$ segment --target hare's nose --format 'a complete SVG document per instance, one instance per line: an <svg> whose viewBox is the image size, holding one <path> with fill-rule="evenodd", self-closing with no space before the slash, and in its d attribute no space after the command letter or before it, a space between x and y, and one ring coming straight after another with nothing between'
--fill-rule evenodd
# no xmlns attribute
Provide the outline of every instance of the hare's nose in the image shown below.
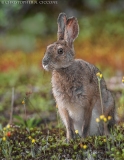
<svg viewBox="0 0 124 160"><path fill-rule="evenodd" d="M42 63L45 67L48 63L48 60L43 60Z"/></svg>
<svg viewBox="0 0 124 160"><path fill-rule="evenodd" d="M50 60L49 52L45 52L45 54L42 60L42 63L43 67L47 66L49 64Z"/></svg>
<svg viewBox="0 0 124 160"><path fill-rule="evenodd" d="M45 70L48 70L48 67L49 59L45 59L45 57L42 61L42 65Z"/></svg>
<svg viewBox="0 0 124 160"><path fill-rule="evenodd" d="M49 61L49 58L45 57L44 57L42 61L43 66L44 66L48 65Z"/></svg>

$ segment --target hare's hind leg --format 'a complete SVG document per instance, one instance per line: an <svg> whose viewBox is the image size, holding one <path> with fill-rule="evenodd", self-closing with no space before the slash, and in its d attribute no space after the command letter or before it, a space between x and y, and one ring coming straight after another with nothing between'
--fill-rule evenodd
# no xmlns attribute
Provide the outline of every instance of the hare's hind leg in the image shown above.
<svg viewBox="0 0 124 160"><path fill-rule="evenodd" d="M107 116L108 122L108 123L106 127L108 129L105 130L103 131L106 132L106 130L108 130L109 133L110 131L113 127L115 123L115 102L113 97L112 96L111 92L109 90L107 96L108 94L108 98L106 102L104 100L104 107L105 105L104 110L106 118ZM108 118L110 115L111 119L109 120Z"/></svg>
<svg viewBox="0 0 124 160"><path fill-rule="evenodd" d="M113 128L115 124L115 108L114 103L111 107L110 105L108 109L110 111L107 113L107 117L111 117L110 121L108 118L108 120L107 129L109 133L110 133L110 132Z"/></svg>
<svg viewBox="0 0 124 160"><path fill-rule="evenodd" d="M84 119L82 127L82 137L84 137L84 138L88 136L89 134L90 125L92 113L92 109L91 111L87 109L87 112L85 109Z"/></svg>
<svg viewBox="0 0 124 160"><path fill-rule="evenodd" d="M90 125L90 136L95 135L102 135L103 133L103 129L104 131L103 125L97 122L96 121L97 117L98 119L101 114L101 111L99 114L98 108L99 110L100 106L95 104L95 105L92 111L92 117Z"/></svg>
<svg viewBox="0 0 124 160"><path fill-rule="evenodd" d="M113 108L109 113L109 114L111 117L110 121L109 119L108 127L109 131L113 128L116 122L115 119L115 109Z"/></svg>
<svg viewBox="0 0 124 160"><path fill-rule="evenodd" d="M84 111L84 115L82 129L82 137L88 137L86 136L90 135L90 127L92 115L92 111L95 103L96 101L96 99L93 99L91 103L89 102L85 103L86 105Z"/></svg>
<svg viewBox="0 0 124 160"><path fill-rule="evenodd" d="M97 102L96 98L93 98L92 103L88 103L90 104L86 103L88 104L86 105L91 107L86 107L85 109L84 118L84 122L82 128L82 137L85 137L89 135L97 135L98 133L98 128L96 123L96 119L98 115L96 105L97 107Z"/></svg>
<svg viewBox="0 0 124 160"><path fill-rule="evenodd" d="M66 128L66 137L68 142L71 138L75 137L74 136L74 128L73 121L69 115L67 110L65 109L67 108L61 107L58 106L59 113L62 120Z"/></svg>

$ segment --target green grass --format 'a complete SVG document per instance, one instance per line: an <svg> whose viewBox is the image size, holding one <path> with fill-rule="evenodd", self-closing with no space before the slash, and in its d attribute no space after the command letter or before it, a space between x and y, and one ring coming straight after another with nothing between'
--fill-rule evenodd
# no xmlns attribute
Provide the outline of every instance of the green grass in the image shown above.
<svg viewBox="0 0 124 160"><path fill-rule="evenodd" d="M54 100L52 96L50 78L50 74L45 72L41 71L41 69L35 66L33 66L29 68L24 67L26 68L21 67L16 70L11 70L8 72L1 72L0 79L0 109L1 113L0 120L2 124L6 124L8 123L10 114L12 97L12 90L14 87L14 106L13 104L14 110L13 115L17 115L22 117L23 119L24 115L24 108L22 102L26 98L25 105L28 117L36 116L38 118L42 117L42 115L49 113L52 111L55 111L55 104Z"/></svg>

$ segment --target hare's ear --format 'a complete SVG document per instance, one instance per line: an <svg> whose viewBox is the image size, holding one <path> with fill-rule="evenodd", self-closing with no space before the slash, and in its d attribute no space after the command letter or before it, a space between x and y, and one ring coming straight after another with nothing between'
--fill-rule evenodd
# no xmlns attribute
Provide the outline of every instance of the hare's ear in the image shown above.
<svg viewBox="0 0 124 160"><path fill-rule="evenodd" d="M58 29L57 38L59 40L63 40L64 38L65 27L67 19L67 18L65 13L60 13L57 20L58 25Z"/></svg>
<svg viewBox="0 0 124 160"><path fill-rule="evenodd" d="M67 21L66 23L64 37L64 41L65 39L72 48L73 41L77 38L79 31L79 27L77 19L74 17L70 17Z"/></svg>

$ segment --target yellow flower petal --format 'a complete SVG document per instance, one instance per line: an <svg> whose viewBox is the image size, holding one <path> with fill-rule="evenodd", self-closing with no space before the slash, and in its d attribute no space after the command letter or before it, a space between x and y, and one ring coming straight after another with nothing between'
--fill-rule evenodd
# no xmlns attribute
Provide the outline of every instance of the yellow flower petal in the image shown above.
<svg viewBox="0 0 124 160"><path fill-rule="evenodd" d="M23 99L22 104L25 104L25 101Z"/></svg>
<svg viewBox="0 0 124 160"><path fill-rule="evenodd" d="M108 120L111 120L112 117L110 116L108 116Z"/></svg>
<svg viewBox="0 0 124 160"><path fill-rule="evenodd" d="M78 130L75 130L75 133L78 134Z"/></svg>
<svg viewBox="0 0 124 160"><path fill-rule="evenodd" d="M105 116L104 115L100 115L100 119L103 120Z"/></svg>
<svg viewBox="0 0 124 160"><path fill-rule="evenodd" d="M36 142L35 139L32 139L32 143L35 143Z"/></svg>
<svg viewBox="0 0 124 160"><path fill-rule="evenodd" d="M107 122L107 118L105 116L103 120L105 121L103 122Z"/></svg>
<svg viewBox="0 0 124 160"><path fill-rule="evenodd" d="M102 74L100 74L100 78L102 78Z"/></svg>
<svg viewBox="0 0 124 160"><path fill-rule="evenodd" d="M6 141L6 137L3 137L2 140L5 141Z"/></svg>
<svg viewBox="0 0 124 160"><path fill-rule="evenodd" d="M87 147L87 145L83 145L83 149L86 149Z"/></svg>
<svg viewBox="0 0 124 160"><path fill-rule="evenodd" d="M99 71L96 75L98 78L100 76L100 72Z"/></svg>
<svg viewBox="0 0 124 160"><path fill-rule="evenodd" d="M96 122L99 123L100 121L100 119L98 118L96 118Z"/></svg>
<svg viewBox="0 0 124 160"><path fill-rule="evenodd" d="M6 127L4 127L3 129L5 132L6 128Z"/></svg>
<svg viewBox="0 0 124 160"><path fill-rule="evenodd" d="M9 123L6 127L9 128L11 127Z"/></svg>

